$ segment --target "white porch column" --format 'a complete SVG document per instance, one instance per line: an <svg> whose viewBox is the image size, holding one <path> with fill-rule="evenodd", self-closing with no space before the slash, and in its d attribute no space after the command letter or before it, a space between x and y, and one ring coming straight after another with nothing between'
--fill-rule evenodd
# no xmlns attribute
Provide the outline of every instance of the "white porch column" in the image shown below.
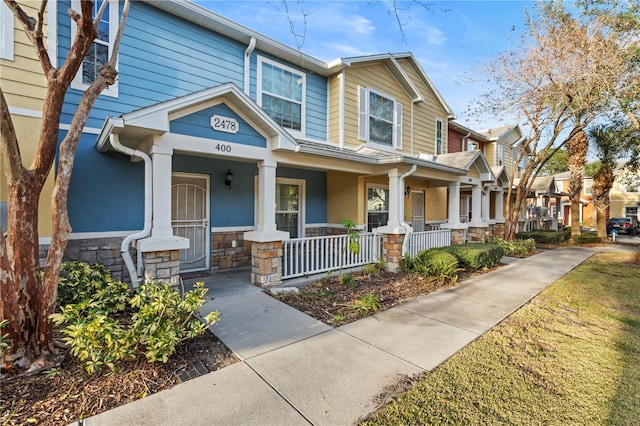
<svg viewBox="0 0 640 426"><path fill-rule="evenodd" d="M172 148L154 145L151 150L152 165L153 171L153 185L152 189L153 197L153 219L151 237L169 237L173 236L173 232L171 224L171 193L172 171L172 156L173 152Z"/></svg>
<svg viewBox="0 0 640 426"><path fill-rule="evenodd" d="M449 184L448 210L448 224L460 224L460 182L454 182Z"/></svg>
<svg viewBox="0 0 640 426"><path fill-rule="evenodd" d="M483 224L482 213L482 187L479 185L472 185L472 218L470 223L477 226Z"/></svg>
<svg viewBox="0 0 640 426"><path fill-rule="evenodd" d="M258 217L256 225L256 231L245 232L245 239L252 241L262 242L271 241L280 241L289 239L289 232L277 231L276 222L276 174L277 162L269 160L263 160L258 163L258 200L257 205Z"/></svg>
<svg viewBox="0 0 640 426"><path fill-rule="evenodd" d="M389 212L387 225L377 228L378 232L390 234L405 234L405 229L400 224L400 214L401 212L400 203L404 203L403 193L400 191L399 182L401 174L399 173L398 169L393 169L388 172L389 182Z"/></svg>
<svg viewBox="0 0 640 426"><path fill-rule="evenodd" d="M490 196L491 192L489 187L484 187L481 193L482 199L481 208L482 212L481 216L483 222L487 223L491 220L490 213Z"/></svg>
<svg viewBox="0 0 640 426"><path fill-rule="evenodd" d="M498 222L503 222L505 221L504 214L504 193L501 189L498 191L496 191L495 202L495 220Z"/></svg>

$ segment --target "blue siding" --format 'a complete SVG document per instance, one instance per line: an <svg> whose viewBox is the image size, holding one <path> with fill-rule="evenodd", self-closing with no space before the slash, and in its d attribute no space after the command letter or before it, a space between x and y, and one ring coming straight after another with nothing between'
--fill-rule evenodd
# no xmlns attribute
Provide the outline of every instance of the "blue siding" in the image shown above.
<svg viewBox="0 0 640 426"><path fill-rule="evenodd" d="M180 19L144 3L132 1L130 11L120 49L119 59L118 98L101 95L95 103L87 123L88 127L101 128L106 117L119 115L207 88L230 82L242 88L244 84L244 52L247 46L224 37L216 33ZM326 140L327 90L327 81L325 77L307 73L306 137ZM59 64L68 52L70 41L70 17L66 14L71 2L67 0L58 2L58 20ZM69 124L82 95L82 91L70 89L66 97L61 122ZM251 57L251 97L256 101L256 55L270 56L256 50ZM275 60L304 72L301 68L271 57Z"/></svg>
<svg viewBox="0 0 640 426"><path fill-rule="evenodd" d="M211 191L210 199L211 227L254 226L254 178L257 174L257 165L248 163L233 162L222 160L182 155L173 155L173 172L180 172L208 174L210 178ZM229 169L233 174L233 181L230 188L224 184L226 174Z"/></svg>
<svg viewBox="0 0 640 426"><path fill-rule="evenodd" d="M278 167L276 176L289 178L302 179L306 180L306 206L305 223L326 223L326 213L327 209L326 194L326 173L324 172L299 169L295 169L283 167Z"/></svg>
<svg viewBox="0 0 640 426"><path fill-rule="evenodd" d="M132 163L128 157L118 153L100 153L95 148L95 135L83 135L78 145L75 163L69 189L68 204L69 218L73 232L98 232L128 230L141 230L144 225L144 162ZM60 138L64 137L64 132L60 132Z"/></svg>
<svg viewBox="0 0 640 426"><path fill-rule="evenodd" d="M255 130L243 119L226 105L220 104L177 119L170 122L170 131L173 133L224 141L266 148L267 144L266 139ZM214 114L221 115L226 117L233 118L238 122L239 129L236 134L214 131L210 124L210 119Z"/></svg>

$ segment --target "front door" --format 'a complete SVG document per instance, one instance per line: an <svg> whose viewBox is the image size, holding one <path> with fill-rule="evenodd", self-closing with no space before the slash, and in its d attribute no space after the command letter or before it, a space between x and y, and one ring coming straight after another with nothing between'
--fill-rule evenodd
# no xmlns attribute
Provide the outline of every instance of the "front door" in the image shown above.
<svg viewBox="0 0 640 426"><path fill-rule="evenodd" d="M180 250L180 272L186 272L210 269L209 243L210 239L209 220L209 176L205 175L181 173L173 173L172 178L172 226L174 235L189 239L189 248Z"/></svg>
<svg viewBox="0 0 640 426"><path fill-rule="evenodd" d="M412 191L411 194L412 201L411 204L412 214L411 223L414 232L423 232L425 223L424 216L424 193L421 191Z"/></svg>

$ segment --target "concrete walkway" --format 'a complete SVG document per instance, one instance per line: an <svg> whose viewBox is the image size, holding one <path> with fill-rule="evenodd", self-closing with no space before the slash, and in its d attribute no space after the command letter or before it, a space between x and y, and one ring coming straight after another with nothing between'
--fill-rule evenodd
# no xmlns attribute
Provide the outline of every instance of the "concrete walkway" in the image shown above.
<svg viewBox="0 0 640 426"><path fill-rule="evenodd" d="M219 310L222 318L212 331L241 358L241 362L181 384L170 389L85 420L84 425L352 425L376 408L376 397L402 377L433 369L519 308L545 288L602 248L559 248L515 261L500 269L469 280L456 287L421 297L411 302L339 328L334 329L272 298L249 284L237 284L232 292L227 285L212 289L215 298L205 306L206 310Z"/></svg>

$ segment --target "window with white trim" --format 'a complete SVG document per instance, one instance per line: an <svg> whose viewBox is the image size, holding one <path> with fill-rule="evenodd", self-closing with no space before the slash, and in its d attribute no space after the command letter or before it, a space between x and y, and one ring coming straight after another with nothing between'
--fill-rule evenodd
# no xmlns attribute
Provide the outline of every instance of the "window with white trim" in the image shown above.
<svg viewBox="0 0 640 426"><path fill-rule="evenodd" d="M593 180L591 179L585 179L584 184L584 194L587 195L592 195L592 190L591 190L593 182Z"/></svg>
<svg viewBox="0 0 640 426"><path fill-rule="evenodd" d="M503 166L504 158L503 146L501 144L497 144L496 163L497 166Z"/></svg>
<svg viewBox="0 0 640 426"><path fill-rule="evenodd" d="M107 0L107 5L100 22L98 26L98 36L93 42L78 71L74 79L71 84L72 88L80 90L86 90L98 75L98 71L101 66L108 62L114 46L114 39L117 33L119 12L118 9L118 0ZM117 81L114 84L104 89L101 94L114 97L118 97L118 86ZM96 15L103 1L94 1L93 17ZM79 0L72 0L72 8L80 13L80 4ZM72 21L72 39L74 39L77 31L77 27L74 21Z"/></svg>
<svg viewBox="0 0 640 426"><path fill-rule="evenodd" d="M638 216L638 212L639 208L636 206L625 206L625 217L634 218L640 220L640 216Z"/></svg>
<svg viewBox="0 0 640 426"><path fill-rule="evenodd" d="M367 142L372 142L392 147L400 150L402 146L402 105L393 98L365 87L359 87L359 121L358 138Z"/></svg>
<svg viewBox="0 0 640 426"><path fill-rule="evenodd" d="M368 232L372 232L376 228L387 225L389 213L389 191L387 187L375 186L371 186L367 188L367 228Z"/></svg>
<svg viewBox="0 0 640 426"><path fill-rule="evenodd" d="M479 149L479 147L478 143L469 141L468 143L467 141L467 151L474 151Z"/></svg>
<svg viewBox="0 0 640 426"><path fill-rule="evenodd" d="M435 124L435 154L438 155L444 154L444 141L443 137L444 133L444 124L442 119L436 119Z"/></svg>
<svg viewBox="0 0 640 426"><path fill-rule="evenodd" d="M259 106L281 126L303 136L305 132L305 111L306 75L292 68L277 63L265 58L258 56L257 102Z"/></svg>
<svg viewBox="0 0 640 426"><path fill-rule="evenodd" d="M291 238L299 238L304 236L303 232L304 192L304 180L294 179L278 178L276 185L276 228L281 231L289 232Z"/></svg>
<svg viewBox="0 0 640 426"><path fill-rule="evenodd" d="M14 60L14 14L4 2L0 2L0 59Z"/></svg>

